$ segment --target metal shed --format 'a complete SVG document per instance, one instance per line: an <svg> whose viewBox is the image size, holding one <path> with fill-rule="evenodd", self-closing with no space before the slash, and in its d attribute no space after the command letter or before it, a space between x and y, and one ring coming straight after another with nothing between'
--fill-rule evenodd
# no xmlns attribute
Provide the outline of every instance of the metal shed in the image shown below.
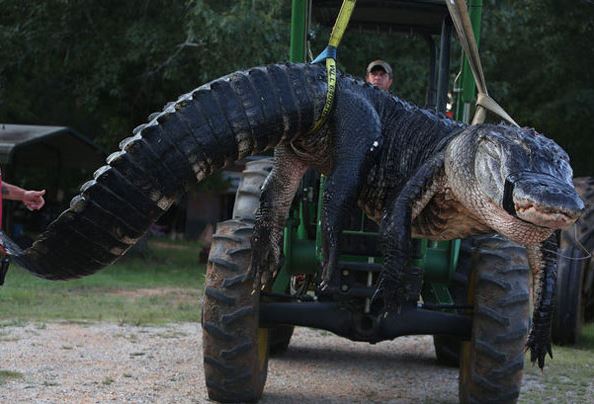
<svg viewBox="0 0 594 404"><path fill-rule="evenodd" d="M53 166L57 163L64 168L84 168L91 169L99 167L104 162L105 154L92 141L70 128L57 126L45 126L0 124L0 163L3 167L10 166L23 162L37 166Z"/></svg>
<svg viewBox="0 0 594 404"><path fill-rule="evenodd" d="M46 205L40 212L28 212L18 203L4 201L5 214L3 218L3 228L11 234L18 234L25 228L29 230L40 230L66 206L71 196L75 194L80 184L96 169L104 164L106 154L91 140L68 127L0 124L0 165L3 179L16 185L37 189L46 188Z"/></svg>

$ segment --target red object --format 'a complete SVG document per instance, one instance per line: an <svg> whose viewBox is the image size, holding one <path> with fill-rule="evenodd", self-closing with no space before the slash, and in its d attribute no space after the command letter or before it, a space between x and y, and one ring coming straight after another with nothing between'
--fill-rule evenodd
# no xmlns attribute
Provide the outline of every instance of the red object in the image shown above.
<svg viewBox="0 0 594 404"><path fill-rule="evenodd" d="M2 187L2 180L1 171L0 174L0 226L1 228L2 220L2 194L3 196Z"/></svg>

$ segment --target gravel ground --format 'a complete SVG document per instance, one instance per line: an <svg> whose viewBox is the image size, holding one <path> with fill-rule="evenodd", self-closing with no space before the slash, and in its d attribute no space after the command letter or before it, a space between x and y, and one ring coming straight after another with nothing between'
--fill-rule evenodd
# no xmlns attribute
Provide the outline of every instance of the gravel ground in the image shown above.
<svg viewBox="0 0 594 404"><path fill-rule="evenodd" d="M208 401L204 384L201 351L201 327L191 323L140 327L105 323L95 324L49 323L41 325L8 326L0 329L0 370L19 372L23 377L8 379L0 388L0 402L120 402L199 403ZM300 403L391 402L395 403L422 402L457 402L457 370L436 366L431 337L405 337L373 345L352 342L321 331L298 328L295 333L289 351L281 358L270 359L268 379L262 403Z"/></svg>

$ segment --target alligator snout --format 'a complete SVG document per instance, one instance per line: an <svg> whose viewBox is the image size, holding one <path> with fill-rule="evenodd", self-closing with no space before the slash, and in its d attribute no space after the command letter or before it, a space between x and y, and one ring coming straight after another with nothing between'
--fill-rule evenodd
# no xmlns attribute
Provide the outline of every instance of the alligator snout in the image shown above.
<svg viewBox="0 0 594 404"><path fill-rule="evenodd" d="M530 172L509 176L506 182L506 191L504 197L504 206L508 211L513 210L512 214L525 221L536 225L553 229L560 229L568 227L580 217L584 209L584 204L572 184L567 183L550 175Z"/></svg>

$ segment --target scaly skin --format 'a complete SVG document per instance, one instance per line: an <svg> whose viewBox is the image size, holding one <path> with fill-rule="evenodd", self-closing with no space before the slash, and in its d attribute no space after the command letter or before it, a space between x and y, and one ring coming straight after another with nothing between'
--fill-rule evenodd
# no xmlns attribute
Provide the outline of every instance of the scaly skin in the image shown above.
<svg viewBox="0 0 594 404"><path fill-rule="evenodd" d="M553 231L573 223L584 208L571 183L571 170L566 153L555 143L531 130L492 125L466 126L417 107L351 77L339 74L334 106L326 124L316 133L309 133L324 104L327 86L325 69L316 65L288 64L256 68L224 76L181 97L133 133L82 188L69 207L27 251L20 252L2 234L3 244L21 265L36 275L49 279L69 279L91 274L121 257L191 183L199 181L231 161L275 147L275 167L265 184L253 238L254 252L250 269L257 285L267 285L279 263L281 232L300 179L308 166L318 169L327 176L322 223L324 234L323 284L330 279L336 264L343 219L356 203L380 223L385 265L381 286L387 311L398 311L402 305L416 303L421 285L421 270L407 266L412 235L438 240L464 237L480 233L497 232L529 248L533 273L539 278L534 325L528 345L541 367L549 346L551 299L555 279L551 257L545 254L546 241Z"/></svg>

